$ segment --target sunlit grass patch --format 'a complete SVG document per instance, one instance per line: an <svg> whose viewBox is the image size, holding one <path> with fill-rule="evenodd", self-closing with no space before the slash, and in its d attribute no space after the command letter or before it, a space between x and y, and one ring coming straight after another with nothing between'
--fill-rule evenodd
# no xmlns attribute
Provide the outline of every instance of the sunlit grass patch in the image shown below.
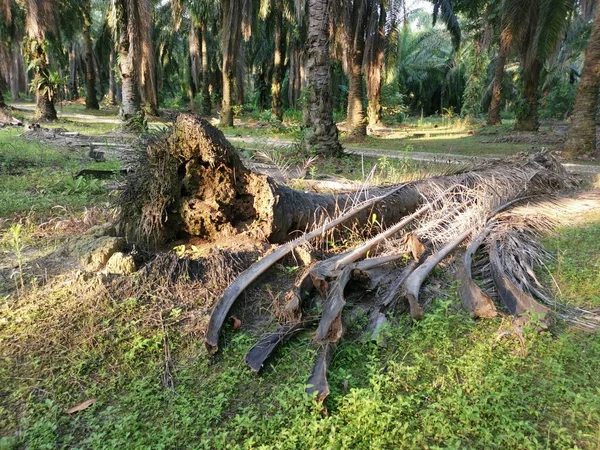
<svg viewBox="0 0 600 450"><path fill-rule="evenodd" d="M70 148L60 148L21 137L19 129L5 129L0 131L0 209L0 217L7 218L16 214L28 214L33 211L37 214L46 214L55 208L79 209L98 202L106 201L108 193L102 182L92 179L74 179L74 175L80 170L87 167L104 168L102 167L118 168L119 163L114 161L99 163L92 162L83 150Z"/></svg>
<svg viewBox="0 0 600 450"><path fill-rule="evenodd" d="M555 291L561 301L586 308L595 308L600 307L600 211L595 210L587 213L573 223L562 227L558 230L556 235L545 240L546 248L553 253L556 259L549 264L548 268L556 284Z"/></svg>

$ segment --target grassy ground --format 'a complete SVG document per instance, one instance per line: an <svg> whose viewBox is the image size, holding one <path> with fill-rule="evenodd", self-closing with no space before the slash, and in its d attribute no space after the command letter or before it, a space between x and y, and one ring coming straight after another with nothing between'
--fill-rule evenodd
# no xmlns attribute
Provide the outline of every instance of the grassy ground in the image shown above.
<svg viewBox="0 0 600 450"><path fill-rule="evenodd" d="M453 287L443 288L423 321L413 326L402 316L383 332L381 344L363 341L361 331L367 318L358 316L351 321L346 339L338 347L329 375L332 392L325 405L318 405L303 392L317 350L308 331L284 346L274 361L259 375L248 372L241 358L256 339L256 330L243 315L240 331L227 326L220 355L210 358L202 346L202 324L215 288L189 279L138 273L128 277L103 277L65 269L47 283L29 276L36 260L25 250L45 245L40 236L62 239L70 231L45 225L57 211L69 210L68 217L81 218L87 209L100 206L110 198L104 185L67 187L74 171L91 163L78 151L47 147L21 139L15 131L0 130L2 254L15 263L13 274L25 273L25 288L0 298L0 449L47 449L246 448L250 449L383 448L581 448L592 449L600 447L600 336L568 329L552 335L525 328L522 334L507 318L473 322L461 309ZM594 212L547 239L546 244L558 259L548 267L565 299L580 305L599 306L598 277L600 216ZM269 288L289 281L289 268L282 264L268 275L267 286L253 290L255 297L268 298ZM358 163L343 160L331 170L362 171ZM88 399L97 399L89 408L70 415L64 411ZM18 223L25 225L17 236L9 230ZM262 300L262 313L268 316L270 303ZM388 168L405 177L402 167ZM24 263L19 270L19 242Z"/></svg>

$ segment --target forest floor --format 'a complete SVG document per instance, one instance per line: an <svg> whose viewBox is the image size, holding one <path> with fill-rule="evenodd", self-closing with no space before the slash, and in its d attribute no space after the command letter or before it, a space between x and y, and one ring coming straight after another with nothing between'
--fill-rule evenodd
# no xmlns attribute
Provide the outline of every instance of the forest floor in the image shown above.
<svg viewBox="0 0 600 450"><path fill-rule="evenodd" d="M434 300L423 321L415 324L400 316L377 343L363 339L364 317L354 317L329 369L331 393L325 405L317 404L303 392L317 349L308 330L289 342L259 376L244 368L243 355L262 333L275 325L270 313L277 303L279 288L290 284L302 268L299 261L283 260L249 289L235 313L242 327L227 325L221 353L211 359L202 345L203 330L216 293L257 254L233 261L213 282L152 276L142 271L124 277L83 271L66 249L96 226L115 220L115 202L124 179L118 174L107 180L72 176L83 169L119 170L124 163L111 152L101 163L90 157L89 143L97 141L116 145L127 141L126 136L113 132L114 124L79 116L78 104L55 126L91 136L84 146L71 144L65 139L40 140L18 128L0 129L0 433L0 448L265 448L599 448L600 444L600 336L566 328L550 333L540 333L533 327L520 330L505 316L477 322L462 311L453 281L440 269L429 282ZM600 209L574 214L570 224L542 238L554 259L538 270L560 301L593 309L600 308ZM367 148L401 151L403 159L349 155L339 159L317 161L308 171L309 177L323 173L360 181L370 174L370 183L393 182L445 171L446 161L427 162L404 157L405 153L423 151L412 142L426 142L427 136L381 144L373 137L364 144ZM509 141L508 126L481 130L493 137L464 133L438 140L452 141L456 154L504 155L549 145ZM228 136L238 134L279 159L288 152L279 145L264 145L266 137L298 143L297 128L260 127L248 120L247 126L224 130ZM594 199L600 197L600 178L581 172L584 187ZM171 252L193 256L197 246L179 245ZM480 141L503 136L483 152L474 152ZM341 251L354 242L329 243L329 251ZM447 153L447 147L429 144L427 153ZM75 405L81 411L65 413ZM248 147L241 154L252 156ZM432 131L442 124L431 123Z"/></svg>

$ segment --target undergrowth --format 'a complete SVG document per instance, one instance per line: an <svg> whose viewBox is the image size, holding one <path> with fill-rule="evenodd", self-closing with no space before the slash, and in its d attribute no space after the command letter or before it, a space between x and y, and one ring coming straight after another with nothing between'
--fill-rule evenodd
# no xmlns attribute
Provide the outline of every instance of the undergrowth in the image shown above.
<svg viewBox="0 0 600 450"><path fill-rule="evenodd" d="M86 168L102 169L107 168L111 169L118 168L119 164L114 161L99 163L91 161L83 151L78 149L63 149L20 137L21 130L15 129L0 130L0 202L0 217L7 218L13 216L33 212L44 215L57 208L79 209L108 200L108 192L103 183L98 180L72 177L80 170Z"/></svg>
<svg viewBox="0 0 600 450"><path fill-rule="evenodd" d="M333 448L596 448L600 441L600 341L597 336L568 332L555 336L526 327L522 334L507 320L473 321L457 308L457 299L435 302L423 321L412 327L404 317L383 332L384 347L357 338L339 345L329 373L332 392L325 406L318 404L303 392L317 350L307 333L285 345L276 360L260 375L251 374L241 360L256 338L247 332L228 331L224 352L211 359L204 352L199 336L190 338L179 324L177 307L157 315L151 304L132 298L114 298L108 306L87 295L79 305L65 342L45 342L43 348L32 348L11 366L6 359L7 346L20 343L52 314L46 307L10 306L12 312L2 323L2 378L10 383L3 388L0 428L9 431L0 442L3 448L185 448L275 448L290 449ZM173 387L164 387L166 341L170 348ZM64 414L66 409L91 397L98 400L90 408L72 415ZM60 289L52 294L55 306L69 300Z"/></svg>
<svg viewBox="0 0 600 450"><path fill-rule="evenodd" d="M413 325L406 317L397 317L383 332L379 343L363 340L364 317L353 317L348 323L347 338L339 344L329 371L331 394L323 405L316 402L303 391L318 350L309 330L286 344L260 375L248 372L242 356L259 338L243 316L241 329L236 331L228 321L219 355L209 358L202 344L208 313L220 289L232 279L231 264L223 262L209 280L194 280L187 276L171 277L172 273L141 271L126 277L65 271L47 284L26 278L19 294L0 298L0 449L103 449L192 448L297 449L478 448L482 449L599 448L600 442L600 336L569 329L555 333L537 331L534 323L521 329L506 317L476 322L463 312L453 289L436 298L422 321ZM13 131L0 131L2 170L0 206L2 218L25 215L1 248L15 254L16 267L43 226L28 217L32 208L41 215L50 213L54 204L63 204L74 209L107 200L107 194L72 178L73 170L81 168L82 156L67 150L53 149L17 139ZM563 229L547 241L548 249L559 257L549 268L565 296L578 305L597 306L598 218ZM363 175L363 161L345 159L320 161L331 173ZM402 161L372 160L366 172L377 163L381 180L409 173ZM91 398L97 401L79 413L67 414L66 410ZM288 282L297 273L284 265L277 269Z"/></svg>

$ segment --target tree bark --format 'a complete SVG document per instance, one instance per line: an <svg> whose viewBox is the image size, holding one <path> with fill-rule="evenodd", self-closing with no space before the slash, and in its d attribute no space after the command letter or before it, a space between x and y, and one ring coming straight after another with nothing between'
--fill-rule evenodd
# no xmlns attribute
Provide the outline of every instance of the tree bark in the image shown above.
<svg viewBox="0 0 600 450"><path fill-rule="evenodd" d="M232 108L233 100L233 84L235 77L235 66L236 60L239 55L239 51L241 34L240 30L241 24L241 12L242 6L240 0L226 0L222 2L223 16L223 26L222 49L223 56L222 63L222 102L220 123L224 126L233 127L233 112Z"/></svg>
<svg viewBox="0 0 600 450"><path fill-rule="evenodd" d="M366 43L365 56L366 85L367 89L368 105L367 112L369 127L374 127L381 123L381 97L382 75L384 55L386 11L384 5L375 1L374 10L371 15ZM375 14L376 9L378 13Z"/></svg>
<svg viewBox="0 0 600 450"><path fill-rule="evenodd" d="M202 91L201 110L202 114L207 115L211 114L212 107L209 89L209 62L207 38L207 31L205 26L201 23L200 27L201 49L202 77Z"/></svg>
<svg viewBox="0 0 600 450"><path fill-rule="evenodd" d="M54 104L54 93L52 89L48 84L49 72L47 57L40 40L36 38L32 56L39 63L34 69L34 80L36 87L36 110L35 117L43 121L53 121L57 119L57 113Z"/></svg>
<svg viewBox="0 0 600 450"><path fill-rule="evenodd" d="M4 74L0 73L0 108L4 108L7 106L6 105L3 94L4 84L4 80L3 75ZM1 66L0 68L1 70Z"/></svg>
<svg viewBox="0 0 600 450"><path fill-rule="evenodd" d="M348 93L347 116L347 137L360 139L366 136L366 124L364 118L362 69L365 44L365 32L368 16L368 0L355 0L346 3L344 15L344 29L349 82Z"/></svg>
<svg viewBox="0 0 600 450"><path fill-rule="evenodd" d="M523 70L523 88L522 93L525 103L524 111L519 114L514 128L518 131L539 131L538 106L538 86L542 65L536 57L531 65Z"/></svg>
<svg viewBox="0 0 600 450"><path fill-rule="evenodd" d="M488 116L487 125L494 125L501 123L500 113L502 98L502 87L507 56L510 45L510 41L509 32L506 30L501 33L498 55L494 75L492 90L492 98Z"/></svg>
<svg viewBox="0 0 600 450"><path fill-rule="evenodd" d="M271 105L271 118L281 121L283 119L282 100L281 86L283 77L283 5L281 0L276 2L275 19L275 34L273 68L273 75L271 89L271 94L272 98Z"/></svg>
<svg viewBox="0 0 600 450"><path fill-rule="evenodd" d="M78 95L77 76L77 57L75 47L75 43L72 43L70 47L69 56L69 98L72 100L76 99Z"/></svg>
<svg viewBox="0 0 600 450"><path fill-rule="evenodd" d="M11 56L12 64L10 76L11 92L11 97L12 101L19 101L19 88L20 72L21 68L20 64L20 60L22 60L22 55L18 44L12 41L11 46Z"/></svg>
<svg viewBox="0 0 600 450"><path fill-rule="evenodd" d="M189 42L190 70L190 88L191 94L190 103L193 104L193 99L194 97L200 89L201 52L201 47L198 26L193 20L190 21Z"/></svg>
<svg viewBox="0 0 600 450"><path fill-rule="evenodd" d="M132 17L135 13L135 0L121 0L119 5L122 9L123 22L120 24L121 32L118 38L117 49L117 61L119 73L121 80L121 91L122 95L121 106L119 115L121 120L125 122L125 126L132 126L136 118L142 113L139 90L138 81L136 74L134 39L136 39L136 25Z"/></svg>
<svg viewBox="0 0 600 450"><path fill-rule="evenodd" d="M91 27L90 4L88 0L85 5L86 10L84 14L84 22L82 34L85 56L85 67L86 93L86 97L85 101L86 109L99 110L96 88L96 74L94 66L94 59L92 42L91 37Z"/></svg>
<svg viewBox="0 0 600 450"><path fill-rule="evenodd" d="M111 48L109 54L109 81L107 97L108 95L108 101L110 105L117 105L117 86L115 74L115 54L114 50L111 45Z"/></svg>
<svg viewBox="0 0 600 450"><path fill-rule="evenodd" d="M330 38L329 33L330 17L332 4L332 0L309 0L309 20L307 44L307 78L309 83L308 108L312 133L308 139L308 143L319 153L325 155L339 155L343 151L338 139L338 131L333 118L331 92L330 88L329 47Z"/></svg>
<svg viewBox="0 0 600 450"><path fill-rule="evenodd" d="M574 108L564 148L564 155L571 157L597 154L596 144L596 114L600 92L600 6L597 5L592 31L585 54L584 66L577 91Z"/></svg>
<svg viewBox="0 0 600 450"><path fill-rule="evenodd" d="M141 47L140 52L136 59L138 63L137 69L141 88L141 97L152 115L158 115L157 83L156 82L156 64L153 46L152 35L153 18L152 13L153 9L150 0L128 0L134 2L136 7L137 27L139 35L135 36L139 41Z"/></svg>

